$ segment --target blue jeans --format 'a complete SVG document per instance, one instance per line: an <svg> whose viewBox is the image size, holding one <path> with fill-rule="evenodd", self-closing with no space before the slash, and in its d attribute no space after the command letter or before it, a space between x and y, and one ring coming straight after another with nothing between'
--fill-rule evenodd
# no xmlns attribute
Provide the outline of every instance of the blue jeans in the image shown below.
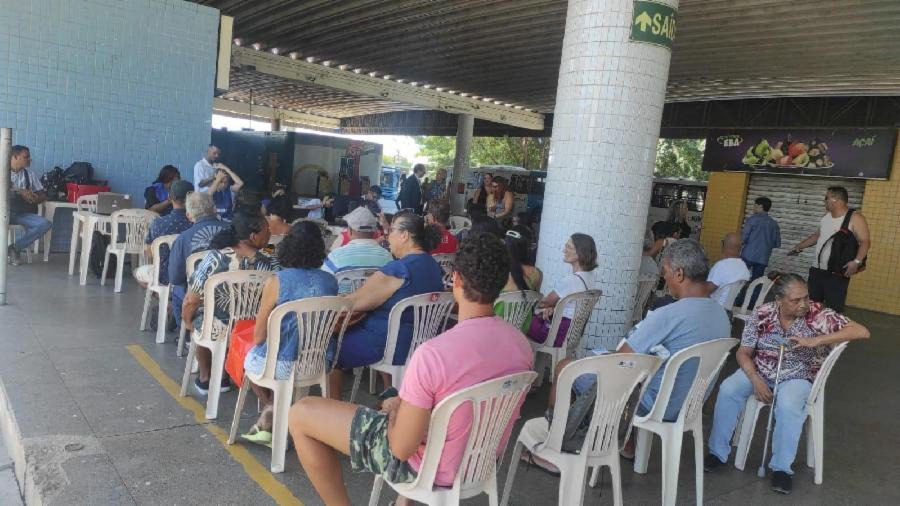
<svg viewBox="0 0 900 506"><path fill-rule="evenodd" d="M186 294L186 288L178 285L172 285L172 308L177 327L179 328L182 324L181 318L183 301Z"/></svg>
<svg viewBox="0 0 900 506"><path fill-rule="evenodd" d="M772 470L793 474L791 467L795 459L798 445L806 417L806 402L812 385L809 381L800 379L783 380L779 385L775 411L775 424L772 440L772 456L768 466ZM753 393L753 386L743 370L739 369L721 384L714 412L713 425L708 443L709 451L723 462L727 462L731 449L731 440L739 417L743 411L747 400Z"/></svg>
<svg viewBox="0 0 900 506"><path fill-rule="evenodd" d="M15 249L18 251L23 251L34 242L39 239L52 228L52 223L41 216L29 213L17 213L10 216L10 223L23 226L26 231L19 236L15 242Z"/></svg>
<svg viewBox="0 0 900 506"><path fill-rule="evenodd" d="M746 259L742 259L751 273L751 281L764 275L767 264L763 264L750 261Z"/></svg>

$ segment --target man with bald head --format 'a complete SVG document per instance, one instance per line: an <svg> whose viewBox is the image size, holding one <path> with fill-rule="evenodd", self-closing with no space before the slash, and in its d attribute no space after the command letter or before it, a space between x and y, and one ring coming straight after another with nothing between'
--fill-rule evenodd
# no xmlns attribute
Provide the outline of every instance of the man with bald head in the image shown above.
<svg viewBox="0 0 900 506"><path fill-rule="evenodd" d="M728 305L728 301L734 299L730 290L719 290L724 286L741 281L746 281L750 279L750 272L744 262L740 257L742 245L741 238L737 233L732 232L725 235L722 241L722 258L712 266L707 279L707 289L711 297L724 306Z"/></svg>

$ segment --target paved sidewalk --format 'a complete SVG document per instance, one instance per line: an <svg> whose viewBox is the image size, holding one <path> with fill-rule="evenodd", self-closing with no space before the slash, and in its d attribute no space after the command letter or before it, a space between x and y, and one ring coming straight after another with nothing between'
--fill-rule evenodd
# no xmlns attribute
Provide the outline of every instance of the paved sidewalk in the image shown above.
<svg viewBox="0 0 900 506"><path fill-rule="evenodd" d="M165 345L153 344L154 333L137 331L144 295L127 275L122 294L114 294L112 286L100 287L92 274L84 287L66 273L66 256L53 254L50 262L10 268L10 305L0 309L0 377L14 411L27 464L26 478L46 504L76 505L169 504L321 504L294 455L289 453L284 474L269 474L269 450L255 446L222 444L233 413L236 391L222 395L218 420L210 423L199 416L206 399L176 396L185 361L175 357L172 334ZM853 310L850 315L870 326L874 337L868 342L850 346L830 378L826 411L824 484L812 484L812 471L798 458L793 496L777 496L754 473L760 457L765 416L761 420L745 473L729 468L704 478L706 504L900 504L900 438L895 421L900 417L900 383L896 379L900 318ZM660 453L657 441L647 475L637 475L623 462L624 501L634 504L658 504L660 499ZM520 465L511 505L556 504L558 480ZM678 493L678 504L694 504L694 468L689 437L684 443ZM353 504L367 504L373 477L351 473L343 461ZM612 496L607 472L600 486L586 491L585 504L610 504ZM524 419L542 415L548 386L528 399L523 412ZM252 395L241 418L244 431L256 416ZM9 504L2 494L12 469L0 466L0 504ZM498 476L502 487L509 461L507 455ZM395 497L385 490L380 505ZM805 457L805 443L801 443L798 456ZM486 504L484 497L466 504ZM364 393L360 400L371 403L373 399Z"/></svg>
<svg viewBox="0 0 900 506"><path fill-rule="evenodd" d="M0 436L0 504L7 506L21 506L22 502L19 488L14 473L14 465Z"/></svg>

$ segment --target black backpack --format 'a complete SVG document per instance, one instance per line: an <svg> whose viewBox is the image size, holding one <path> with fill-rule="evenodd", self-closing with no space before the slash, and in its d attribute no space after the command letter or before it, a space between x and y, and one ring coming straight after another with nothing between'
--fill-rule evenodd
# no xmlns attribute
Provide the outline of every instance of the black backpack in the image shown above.
<svg viewBox="0 0 900 506"><path fill-rule="evenodd" d="M825 244L831 243L831 251L827 266L827 271L838 274L845 274L844 267L847 263L856 259L859 249L859 243L855 236L849 228L849 225L854 209L849 209L843 221L839 230L826 240ZM859 267L858 271L864 270L866 266L866 259L865 257ZM818 259L821 266L821 258ZM821 249L819 255L821 257Z"/></svg>
<svg viewBox="0 0 900 506"><path fill-rule="evenodd" d="M64 177L66 181L78 184L89 184L92 180L93 168L90 162L73 162L64 172Z"/></svg>
<svg viewBox="0 0 900 506"><path fill-rule="evenodd" d="M89 253L89 267L98 279L102 278L105 254L110 241L110 237L98 231L94 231L91 245L91 249ZM107 270L107 279L115 276L117 261L116 255L110 255L109 260L109 266Z"/></svg>
<svg viewBox="0 0 900 506"><path fill-rule="evenodd" d="M54 167L53 169L45 173L40 179L41 183L45 190L47 195L47 199L51 201L65 201L67 196L66 183L63 169L59 167Z"/></svg>

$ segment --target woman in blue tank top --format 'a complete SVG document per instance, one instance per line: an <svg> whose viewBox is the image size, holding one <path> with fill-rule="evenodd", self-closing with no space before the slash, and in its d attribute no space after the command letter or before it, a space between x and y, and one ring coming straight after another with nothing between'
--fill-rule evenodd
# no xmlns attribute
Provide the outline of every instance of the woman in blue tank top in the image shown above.
<svg viewBox="0 0 900 506"><path fill-rule="evenodd" d="M391 252L396 259L372 275L362 287L348 297L355 301L355 310L368 313L359 323L346 331L337 358L330 388L333 396L340 396L343 370L369 365L381 361L386 344L389 313L396 303L408 297L425 293L443 291L443 270L428 252L435 247L440 240L440 233L436 228L425 225L423 218L409 211L402 211L395 215L390 227L388 237ZM401 364L405 361L411 344L413 315L411 311L406 311L402 317L394 359L394 364ZM329 359L333 361L335 354L334 346L329 354Z"/></svg>

